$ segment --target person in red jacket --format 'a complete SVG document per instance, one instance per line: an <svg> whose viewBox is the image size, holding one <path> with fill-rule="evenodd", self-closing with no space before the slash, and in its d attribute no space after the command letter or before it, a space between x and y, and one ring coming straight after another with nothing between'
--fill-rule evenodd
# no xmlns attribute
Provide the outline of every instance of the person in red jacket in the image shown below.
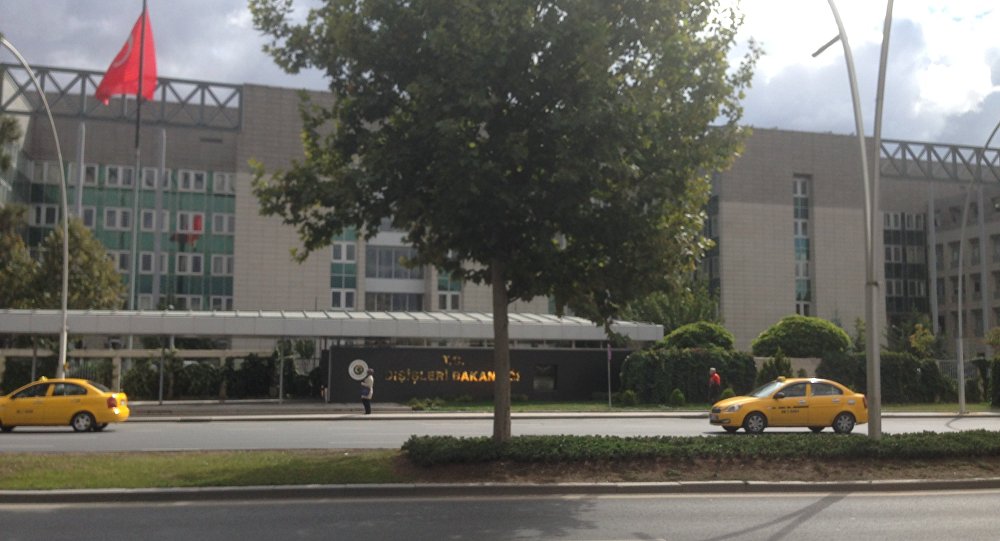
<svg viewBox="0 0 1000 541"><path fill-rule="evenodd" d="M709 404L713 404L718 401L721 393L721 378L716 369L713 366L710 370L710 373L708 383L708 394Z"/></svg>

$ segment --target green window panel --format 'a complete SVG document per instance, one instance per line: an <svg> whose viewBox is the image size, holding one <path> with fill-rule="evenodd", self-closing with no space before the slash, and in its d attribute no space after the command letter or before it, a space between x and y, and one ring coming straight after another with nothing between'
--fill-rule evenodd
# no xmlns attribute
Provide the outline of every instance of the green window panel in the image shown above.
<svg viewBox="0 0 1000 541"><path fill-rule="evenodd" d="M176 276L174 292L178 294L190 294L201 295L205 293L205 278L198 276Z"/></svg>
<svg viewBox="0 0 1000 541"><path fill-rule="evenodd" d="M217 296L221 295L228 296L233 296L233 281L232 277L210 277L209 288L208 294Z"/></svg>
<svg viewBox="0 0 1000 541"><path fill-rule="evenodd" d="M352 228L350 229L346 229L339 235L334 236L332 240L337 241L356 241L358 238L357 231Z"/></svg>

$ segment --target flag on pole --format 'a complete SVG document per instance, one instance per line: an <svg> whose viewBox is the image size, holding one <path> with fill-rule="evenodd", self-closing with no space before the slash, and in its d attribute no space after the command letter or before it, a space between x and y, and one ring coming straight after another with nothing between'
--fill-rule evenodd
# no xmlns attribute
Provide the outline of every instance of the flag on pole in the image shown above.
<svg viewBox="0 0 1000 541"><path fill-rule="evenodd" d="M144 9L134 26L127 40L108 68L95 93L95 97L107 106L111 97L115 95L138 95L141 89L143 98L152 100L155 92L157 76L155 51L152 30L147 11ZM143 82L140 87L140 76Z"/></svg>

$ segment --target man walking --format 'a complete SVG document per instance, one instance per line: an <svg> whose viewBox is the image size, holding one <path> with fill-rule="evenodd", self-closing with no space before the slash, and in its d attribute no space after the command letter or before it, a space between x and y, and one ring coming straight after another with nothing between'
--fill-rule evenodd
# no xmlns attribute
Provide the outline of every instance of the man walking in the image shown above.
<svg viewBox="0 0 1000 541"><path fill-rule="evenodd" d="M362 388L361 391L361 401L364 407L365 415L371 414L371 400L373 396L374 376L374 369L370 367L367 371L367 375L361 383Z"/></svg>
<svg viewBox="0 0 1000 541"><path fill-rule="evenodd" d="M713 404L718 401L721 391L721 378L716 369L713 366L710 370L710 374L708 384L708 394L709 404Z"/></svg>

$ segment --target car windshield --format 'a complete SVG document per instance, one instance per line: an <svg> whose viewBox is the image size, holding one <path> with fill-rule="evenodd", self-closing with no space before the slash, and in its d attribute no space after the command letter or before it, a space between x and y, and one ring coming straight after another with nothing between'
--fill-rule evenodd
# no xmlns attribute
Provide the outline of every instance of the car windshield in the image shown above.
<svg viewBox="0 0 1000 541"><path fill-rule="evenodd" d="M772 381L758 388L749 394L749 396L760 398L768 397L780 387L784 384L784 382L778 381Z"/></svg>

